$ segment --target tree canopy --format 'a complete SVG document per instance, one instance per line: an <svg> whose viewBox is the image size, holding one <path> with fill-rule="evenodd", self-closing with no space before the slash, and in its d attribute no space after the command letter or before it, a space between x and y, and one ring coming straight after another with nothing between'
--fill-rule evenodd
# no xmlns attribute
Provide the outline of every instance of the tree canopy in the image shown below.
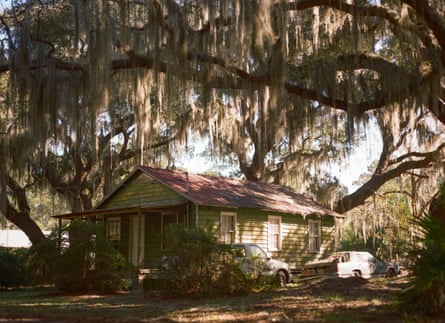
<svg viewBox="0 0 445 323"><path fill-rule="evenodd" d="M242 174L250 180L271 181L294 186L311 177L316 166L346 156L363 132L369 120L377 120L383 140L383 148L375 170L364 184L351 194L339 197L333 206L338 212L345 212L362 203L388 180L416 170L441 165L443 142L441 134L445 116L445 17L443 0L304 0L284 1L262 0L163 0L131 1L84 0L12 1L12 6L0 14L1 41L0 60L0 134L0 172L1 212L14 223L30 214L23 195L28 185L48 185L68 199L74 211L89 209L98 188L111 186L113 176L135 164L153 164L160 160L170 164L172 146L186 145L191 132L210 137L212 154L216 156L235 156Z"/></svg>

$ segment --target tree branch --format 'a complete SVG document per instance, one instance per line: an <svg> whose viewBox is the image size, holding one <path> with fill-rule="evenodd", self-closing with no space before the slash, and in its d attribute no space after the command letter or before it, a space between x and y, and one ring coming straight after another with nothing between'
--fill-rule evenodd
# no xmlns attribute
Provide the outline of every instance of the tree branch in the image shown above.
<svg viewBox="0 0 445 323"><path fill-rule="evenodd" d="M441 48L445 50L445 26L443 18L438 15L433 8L429 7L428 1L422 0L402 0L402 2L410 6L414 10L416 14L424 20L435 36ZM441 52L442 62L445 63L445 54L443 50Z"/></svg>
<svg viewBox="0 0 445 323"><path fill-rule="evenodd" d="M434 162L435 151L425 155L423 160L407 161L390 170L382 173L374 173L370 180L369 180L356 191L344 197L337 202L334 208L334 210L340 213L344 213L364 203L367 198L371 196L383 185L388 181L401 175L411 170L431 167Z"/></svg>

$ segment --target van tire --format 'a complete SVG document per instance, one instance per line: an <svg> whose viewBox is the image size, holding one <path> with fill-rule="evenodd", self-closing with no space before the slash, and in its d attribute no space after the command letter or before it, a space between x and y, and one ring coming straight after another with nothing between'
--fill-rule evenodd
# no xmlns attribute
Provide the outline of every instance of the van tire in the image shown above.
<svg viewBox="0 0 445 323"><path fill-rule="evenodd" d="M391 278L396 276L395 270L393 268L389 268L386 272L385 277L387 278Z"/></svg>

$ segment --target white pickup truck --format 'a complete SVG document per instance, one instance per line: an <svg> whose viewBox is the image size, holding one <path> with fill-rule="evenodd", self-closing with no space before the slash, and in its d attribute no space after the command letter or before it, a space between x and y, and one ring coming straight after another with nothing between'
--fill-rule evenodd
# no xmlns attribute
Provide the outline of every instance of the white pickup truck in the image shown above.
<svg viewBox="0 0 445 323"><path fill-rule="evenodd" d="M340 277L349 277L353 276L365 278L370 278L374 276L379 276L392 277L398 275L400 272L398 265L384 262L378 259L370 253L365 251L341 251L343 252L338 252L326 259L318 261L313 261L306 263L302 271L302 276L310 276L320 274L336 274Z"/></svg>

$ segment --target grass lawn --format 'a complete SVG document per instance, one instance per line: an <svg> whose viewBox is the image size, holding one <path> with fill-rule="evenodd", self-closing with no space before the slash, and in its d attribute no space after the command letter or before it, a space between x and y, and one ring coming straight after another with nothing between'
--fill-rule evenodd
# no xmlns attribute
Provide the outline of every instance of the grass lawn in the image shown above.
<svg viewBox="0 0 445 323"><path fill-rule="evenodd" d="M394 279L380 279L364 280L357 278L344 279L328 278L293 284L284 289L238 296L208 298L165 298L155 294L145 294L141 291L134 291L109 295L74 295L64 294L50 288L4 291L0 291L0 322L18 321L27 322L195 322L355 322L441 322L441 318L419 318L407 317L396 308L397 295L406 285L407 279L402 277Z"/></svg>

